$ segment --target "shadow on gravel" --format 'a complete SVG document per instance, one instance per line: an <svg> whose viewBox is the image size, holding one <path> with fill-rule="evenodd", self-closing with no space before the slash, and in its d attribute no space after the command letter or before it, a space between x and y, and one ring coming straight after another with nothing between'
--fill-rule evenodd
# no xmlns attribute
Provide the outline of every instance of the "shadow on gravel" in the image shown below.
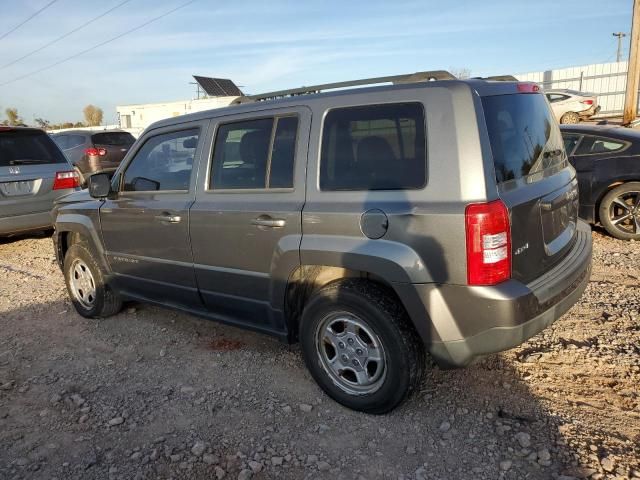
<svg viewBox="0 0 640 480"><path fill-rule="evenodd" d="M217 467L235 479L242 469L254 469L256 478L391 478L425 479L500 478L548 479L560 473L580 473L571 469L574 456L557 431L561 419L550 416L511 363L500 355L492 356L464 370L446 371L430 368L419 392L400 408L386 416L370 416L345 409L324 395L306 372L299 351L263 336L155 307L138 305L108 319L93 321L78 316L66 300L17 308L0 317L0 478L202 478L215 478ZM226 348L202 348L211 341Z"/></svg>
<svg viewBox="0 0 640 480"><path fill-rule="evenodd" d="M53 229L48 229L44 231L26 233L9 236L0 236L0 245L8 244L25 240L30 239L35 239L48 238L53 235Z"/></svg>

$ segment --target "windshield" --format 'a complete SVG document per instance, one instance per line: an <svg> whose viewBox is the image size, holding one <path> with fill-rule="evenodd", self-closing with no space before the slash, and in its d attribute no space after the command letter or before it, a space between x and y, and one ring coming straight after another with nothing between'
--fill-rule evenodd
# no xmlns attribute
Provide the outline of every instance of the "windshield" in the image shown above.
<svg viewBox="0 0 640 480"><path fill-rule="evenodd" d="M93 134L91 138L93 144L100 145L125 146L131 146L135 141L134 137L130 133L126 132L110 132L108 133L103 133Z"/></svg>
<svg viewBox="0 0 640 480"><path fill-rule="evenodd" d="M45 132L34 130L8 129L10 130L0 130L0 167L16 165L37 164L49 164L66 163L65 157L56 145Z"/></svg>
<svg viewBox="0 0 640 480"><path fill-rule="evenodd" d="M496 179L500 183L525 177L542 172L552 167L561 168L565 166L567 159L560 131L542 94L509 94L483 97L482 102L494 160Z"/></svg>

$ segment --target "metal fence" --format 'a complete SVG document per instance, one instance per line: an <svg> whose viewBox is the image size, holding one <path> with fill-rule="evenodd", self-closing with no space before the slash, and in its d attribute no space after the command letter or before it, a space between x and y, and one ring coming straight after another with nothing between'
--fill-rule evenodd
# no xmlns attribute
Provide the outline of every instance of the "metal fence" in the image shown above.
<svg viewBox="0 0 640 480"><path fill-rule="evenodd" d="M557 89L570 89L597 94L601 110L598 116L609 116L622 114L623 109L626 84L627 62L613 62L611 63L595 64L552 70L519 74L514 75L518 80L535 82L541 85L544 90Z"/></svg>

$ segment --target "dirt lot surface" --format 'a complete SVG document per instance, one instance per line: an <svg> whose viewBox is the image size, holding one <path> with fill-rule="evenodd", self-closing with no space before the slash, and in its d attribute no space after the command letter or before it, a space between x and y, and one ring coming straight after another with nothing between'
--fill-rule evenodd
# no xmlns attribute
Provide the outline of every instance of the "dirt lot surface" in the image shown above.
<svg viewBox="0 0 640 480"><path fill-rule="evenodd" d="M441 371L431 367L420 392L392 414L378 417L352 412L334 403L320 391L304 368L299 350L266 337L156 307L132 304L115 317L99 321L84 320L70 306L49 238L28 238L0 243L0 478L85 479L227 478L464 479L640 478L640 244L617 241L595 231L594 272L583 300L557 323L516 350L488 357L465 370Z"/></svg>

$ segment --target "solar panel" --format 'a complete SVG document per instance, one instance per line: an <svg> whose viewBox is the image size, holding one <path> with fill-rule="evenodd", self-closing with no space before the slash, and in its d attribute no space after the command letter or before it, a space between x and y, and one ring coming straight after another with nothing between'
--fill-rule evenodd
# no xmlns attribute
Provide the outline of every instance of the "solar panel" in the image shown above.
<svg viewBox="0 0 640 480"><path fill-rule="evenodd" d="M196 81L209 96L243 96L242 92L231 80L227 79L216 78L197 76L193 76Z"/></svg>

